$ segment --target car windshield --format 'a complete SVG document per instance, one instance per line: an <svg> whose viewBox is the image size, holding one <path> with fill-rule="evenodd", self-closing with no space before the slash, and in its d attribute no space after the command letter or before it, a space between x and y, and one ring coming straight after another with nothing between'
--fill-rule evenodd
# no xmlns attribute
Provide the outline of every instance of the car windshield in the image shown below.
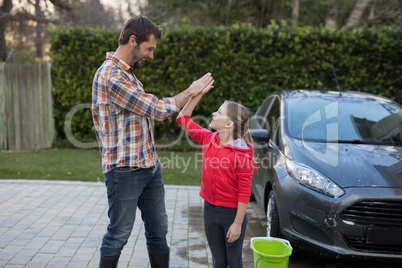
<svg viewBox="0 0 402 268"><path fill-rule="evenodd" d="M323 142L356 143L360 143L392 145L401 145L402 141L402 111L400 107L390 102L380 101L376 99L367 99L348 97L329 97L326 95L318 96L304 96L288 98L285 103L285 116L284 120L287 133L292 137L305 140L311 140Z"/></svg>

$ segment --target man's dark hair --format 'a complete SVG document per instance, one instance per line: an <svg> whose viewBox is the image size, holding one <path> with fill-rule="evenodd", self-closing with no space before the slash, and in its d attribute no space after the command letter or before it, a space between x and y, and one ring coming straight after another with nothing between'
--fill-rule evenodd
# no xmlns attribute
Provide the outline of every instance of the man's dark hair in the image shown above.
<svg viewBox="0 0 402 268"><path fill-rule="evenodd" d="M118 41L119 45L123 45L127 44L131 35L136 35L136 42L138 46L145 41L149 41L150 36L153 34L157 40L161 39L162 35L161 29L153 22L144 16L140 16L131 19L126 22L122 30Z"/></svg>

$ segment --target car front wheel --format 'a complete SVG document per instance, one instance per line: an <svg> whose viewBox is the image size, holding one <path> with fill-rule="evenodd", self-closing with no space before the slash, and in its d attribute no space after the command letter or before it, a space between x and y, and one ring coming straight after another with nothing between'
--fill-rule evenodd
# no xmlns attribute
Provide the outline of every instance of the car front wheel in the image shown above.
<svg viewBox="0 0 402 268"><path fill-rule="evenodd" d="M269 193L267 204L266 218L267 218L266 236L271 237L281 237L280 224L278 211L277 207L275 194L273 190Z"/></svg>

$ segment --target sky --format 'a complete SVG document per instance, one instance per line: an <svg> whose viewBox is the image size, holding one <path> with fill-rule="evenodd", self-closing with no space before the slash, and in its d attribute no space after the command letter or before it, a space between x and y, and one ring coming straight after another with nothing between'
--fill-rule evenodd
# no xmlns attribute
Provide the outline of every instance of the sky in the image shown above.
<svg viewBox="0 0 402 268"><path fill-rule="evenodd" d="M123 11L127 10L127 3L126 5L127 0L100 0L100 1L102 4L107 6L116 8L117 7L121 8ZM136 3L139 1L146 4L147 0L130 0L130 3L131 2L133 7L135 7L135 3ZM127 12L123 13L124 19L128 19L130 18L130 14ZM117 5L115 4L118 3Z"/></svg>

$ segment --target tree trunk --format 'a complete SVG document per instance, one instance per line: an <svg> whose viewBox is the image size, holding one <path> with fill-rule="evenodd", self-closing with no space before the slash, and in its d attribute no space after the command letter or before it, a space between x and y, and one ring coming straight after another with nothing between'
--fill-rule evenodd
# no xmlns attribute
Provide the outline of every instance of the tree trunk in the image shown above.
<svg viewBox="0 0 402 268"><path fill-rule="evenodd" d="M371 26L371 23L375 21L375 10L377 2L377 0L372 0L372 4L370 8L369 13L368 20L365 26Z"/></svg>
<svg viewBox="0 0 402 268"><path fill-rule="evenodd" d="M7 57L7 50L5 38L5 31L7 23L11 20L12 16L10 13L12 9L13 5L12 0L3 0L3 3L1 7L0 5L0 61L5 61Z"/></svg>
<svg viewBox="0 0 402 268"><path fill-rule="evenodd" d="M34 40L36 52L35 53L35 59L38 61L42 61L43 55L43 39L42 35L44 30L43 23L43 13L40 6L40 0L36 0L35 5L35 12L36 24L37 22L35 29L35 40Z"/></svg>
<svg viewBox="0 0 402 268"><path fill-rule="evenodd" d="M0 26L0 61L5 61L7 57L7 51L5 39L5 26L1 25Z"/></svg>
<svg viewBox="0 0 402 268"><path fill-rule="evenodd" d="M299 14L299 0L293 0L292 5L292 27L294 27L298 26Z"/></svg>
<svg viewBox="0 0 402 268"><path fill-rule="evenodd" d="M333 6L327 13L325 19L325 26L328 27L332 27L336 26L337 13L337 9L336 6Z"/></svg>
<svg viewBox="0 0 402 268"><path fill-rule="evenodd" d="M361 18L364 11L370 2L370 0L357 0L353 10L352 11L346 23L345 28L348 29L356 28L359 24Z"/></svg>
<svg viewBox="0 0 402 268"><path fill-rule="evenodd" d="M230 25L231 17L231 12L232 0L229 0L226 8L225 23L225 25Z"/></svg>
<svg viewBox="0 0 402 268"><path fill-rule="evenodd" d="M265 0L262 0L261 3L260 17L259 22L259 27L263 27L265 18Z"/></svg>

